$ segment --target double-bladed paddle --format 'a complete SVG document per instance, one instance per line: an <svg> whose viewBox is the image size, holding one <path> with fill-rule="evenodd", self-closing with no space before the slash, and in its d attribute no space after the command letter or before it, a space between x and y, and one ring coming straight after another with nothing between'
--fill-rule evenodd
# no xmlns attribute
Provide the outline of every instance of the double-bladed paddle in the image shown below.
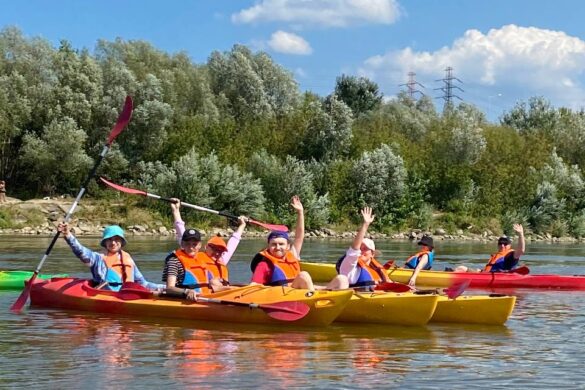
<svg viewBox="0 0 585 390"><path fill-rule="evenodd" d="M309 313L310 308L306 303L298 301L290 301L276 302L264 304L249 303L222 299L212 298L198 296L196 301L205 303L247 307L250 309L259 309L263 311L272 318L283 321L295 321L303 318ZM123 285L121 290L115 295L124 300L149 299L156 297L152 291L147 290L142 286L133 282L128 282ZM173 291L164 290L160 295L161 298L185 299L183 293L176 293Z"/></svg>
<svg viewBox="0 0 585 390"><path fill-rule="evenodd" d="M69 221L74 211L84 194L89 183L94 176L98 168L117 136L122 132L129 122L132 114L133 104L131 97L127 95L123 109L118 118L116 123L109 134L105 145L102 151L82 186L74 202L64 218L65 224ZM38 275L45 261L50 254L56 242L60 235L60 231L57 231L50 244L37 267L18 298L10 308L12 311L19 312L26 303L30 294L31 287Z"/></svg>
<svg viewBox="0 0 585 390"><path fill-rule="evenodd" d="M139 195L156 199L172 203L172 199L149 193L145 191L122 186L111 182L100 176L101 181L108 186L118 191L123 192L128 194ZM225 211L218 211L188 203L181 201L181 205L195 210L207 212L226 217L233 220L238 220L238 217ZM288 231L288 227L284 225L272 224L265 223L249 218L248 221L252 224L262 227L269 230L284 231Z"/></svg>

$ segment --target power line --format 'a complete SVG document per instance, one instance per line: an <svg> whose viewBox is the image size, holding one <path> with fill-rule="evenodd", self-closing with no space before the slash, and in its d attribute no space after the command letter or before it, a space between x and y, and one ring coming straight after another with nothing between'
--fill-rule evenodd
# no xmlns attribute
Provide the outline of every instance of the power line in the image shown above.
<svg viewBox="0 0 585 390"><path fill-rule="evenodd" d="M441 81L444 83L444 87L436 88L433 90L439 90L443 91L444 95L436 98L441 98L445 100L445 107L452 106L453 102L453 98L458 98L456 99L463 100L452 92L455 89L461 90L459 91L464 92L464 90L454 84L454 81L459 81L457 82L463 83L461 80L453 76L453 68L449 66L445 70L446 74L445 78L434 81Z"/></svg>
<svg viewBox="0 0 585 390"><path fill-rule="evenodd" d="M425 88L423 84L418 83L415 79L416 73L412 72L408 72L408 82L404 84L400 84L399 86L406 86L407 88L407 92L411 99L415 101L415 94L418 93L422 96L426 95L421 91L417 89L416 88L417 85L423 87L421 88Z"/></svg>

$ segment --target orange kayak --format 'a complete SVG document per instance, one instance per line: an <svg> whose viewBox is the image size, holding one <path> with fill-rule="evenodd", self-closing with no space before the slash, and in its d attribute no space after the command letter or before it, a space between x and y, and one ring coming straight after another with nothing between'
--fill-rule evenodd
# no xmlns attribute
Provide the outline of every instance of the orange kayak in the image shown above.
<svg viewBox="0 0 585 390"><path fill-rule="evenodd" d="M213 302L198 302L160 297L154 297L151 293L144 291L137 292L98 290L91 287L88 280L75 278L54 278L50 280L35 282L31 289L31 306L118 314L134 316L157 317L194 320L265 324L274 324L300 326L325 326L330 324L342 311L354 292L350 290L311 292L307 290L284 287L270 287L258 285L244 286L204 296ZM307 311L298 310L303 306Z"/></svg>

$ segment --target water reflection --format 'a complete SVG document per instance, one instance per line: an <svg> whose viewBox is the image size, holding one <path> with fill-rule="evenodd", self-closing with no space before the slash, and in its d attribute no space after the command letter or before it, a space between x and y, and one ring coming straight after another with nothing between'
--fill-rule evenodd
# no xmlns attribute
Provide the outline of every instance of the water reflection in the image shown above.
<svg viewBox="0 0 585 390"><path fill-rule="evenodd" d="M518 296L516 309L505 326L434 324L423 327L362 326L337 324L322 329L266 326L123 317L57 310L29 309L17 316L7 310L17 297L19 292L0 291L0 388L36 387L41 388L95 387L100 388L184 387L191 388L248 388L269 389L289 387L298 388L501 388L579 388L581 383L582 351L585 347L585 309L584 292L569 292L516 290L507 292ZM528 247L532 270L564 269L570 274L584 273L585 248L578 246L530 245ZM0 237L0 268L32 270L37 264L50 239ZM139 265L148 278L159 281L165 253L176 245L172 240L133 238L129 250L138 257ZM42 271L87 275L87 269L74 258L63 243L59 242ZM342 241L306 241L306 253L312 260L332 261L349 243ZM440 242L441 259L464 260L490 251L489 247L470 243L462 245ZM245 239L232 263L234 279L245 282L249 277L249 259L262 243ZM380 241L379 245L387 256L412 252L411 244ZM88 237L84 243L93 247L97 241Z"/></svg>

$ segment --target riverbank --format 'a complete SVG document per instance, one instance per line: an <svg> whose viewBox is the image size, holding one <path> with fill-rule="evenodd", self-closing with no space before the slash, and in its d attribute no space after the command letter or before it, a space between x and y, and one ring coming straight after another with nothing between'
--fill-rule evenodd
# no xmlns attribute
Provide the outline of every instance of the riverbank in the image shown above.
<svg viewBox="0 0 585 390"><path fill-rule="evenodd" d="M175 232L171 219L154 211L123 202L95 201L84 199L83 204L78 206L70 222L74 234L81 236L100 236L105 226L115 223L121 224L129 235L142 236L174 236ZM8 197L6 203L0 204L0 235L33 235L50 236L55 233L57 224L61 221L71 206L73 199L63 197L35 199L25 201ZM423 231L419 229L407 229L406 231L389 234L376 232L371 232L370 237L374 239L399 240L417 240L424 234L432 235L435 240L473 241L492 242L497 240L498 234L487 230L479 234L464 231L448 232L441 228L431 231ZM356 231L339 231L333 228L321 228L307 231L305 236L309 238L329 238L350 239L354 237ZM529 241L568 242L582 242L585 240L571 237L553 237L549 234L544 235L528 234L525 238ZM218 235L224 237L229 237L234 229L209 226L199 229L204 236ZM249 227L244 233L243 237L265 237L265 231ZM116 208L125 212L114 212Z"/></svg>

